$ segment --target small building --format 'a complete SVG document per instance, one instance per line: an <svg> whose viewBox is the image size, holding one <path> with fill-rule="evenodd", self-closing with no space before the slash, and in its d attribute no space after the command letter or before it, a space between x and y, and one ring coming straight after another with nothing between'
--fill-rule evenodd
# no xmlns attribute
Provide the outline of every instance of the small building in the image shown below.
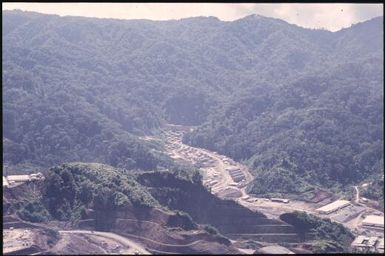
<svg viewBox="0 0 385 256"><path fill-rule="evenodd" d="M10 175L6 177L9 182L11 181L16 182L23 182L30 181L31 179L29 175Z"/></svg>
<svg viewBox="0 0 385 256"><path fill-rule="evenodd" d="M363 227L364 226L373 227L379 227L384 228L384 216L368 215L362 222Z"/></svg>
<svg viewBox="0 0 385 256"><path fill-rule="evenodd" d="M233 176L231 177L243 176L244 178L244 174L242 173L233 173L229 175Z"/></svg>
<svg viewBox="0 0 385 256"><path fill-rule="evenodd" d="M232 176L233 181L238 183L242 181L243 179L244 181L244 176Z"/></svg>
<svg viewBox="0 0 385 256"><path fill-rule="evenodd" d="M242 174L238 175L231 175L232 179L236 182L240 182L237 180L241 180L245 178L246 177Z"/></svg>
<svg viewBox="0 0 385 256"><path fill-rule="evenodd" d="M272 203L273 202L288 203L289 203L289 199L275 198L271 198Z"/></svg>
<svg viewBox="0 0 385 256"><path fill-rule="evenodd" d="M276 245L278 246L267 246L263 247L258 250L258 253L265 254L294 254L294 252L293 252L288 249L284 247L280 246Z"/></svg>
<svg viewBox="0 0 385 256"><path fill-rule="evenodd" d="M252 203L256 201L256 199L254 198L249 198L247 199L246 200L246 201Z"/></svg>
<svg viewBox="0 0 385 256"><path fill-rule="evenodd" d="M240 170L230 170L232 171L228 171L230 175L235 175L242 174L244 173Z"/></svg>
<svg viewBox="0 0 385 256"><path fill-rule="evenodd" d="M338 200L334 202L321 207L315 210L318 212L322 214L329 214L345 207L351 204L350 203L350 202L346 200Z"/></svg>
<svg viewBox="0 0 385 256"><path fill-rule="evenodd" d="M238 170L230 170L228 171L230 175L244 174L243 173L240 169L236 169Z"/></svg>
<svg viewBox="0 0 385 256"><path fill-rule="evenodd" d="M236 166L230 166L232 167L228 167L226 170L230 172L233 171L238 171L239 170L240 172L240 168Z"/></svg>
<svg viewBox="0 0 385 256"><path fill-rule="evenodd" d="M218 183L218 181L214 180L208 180L207 183L207 185L212 186Z"/></svg>
<svg viewBox="0 0 385 256"><path fill-rule="evenodd" d="M3 177L3 187L7 187L5 188L9 187L9 184L7 179L4 175Z"/></svg>

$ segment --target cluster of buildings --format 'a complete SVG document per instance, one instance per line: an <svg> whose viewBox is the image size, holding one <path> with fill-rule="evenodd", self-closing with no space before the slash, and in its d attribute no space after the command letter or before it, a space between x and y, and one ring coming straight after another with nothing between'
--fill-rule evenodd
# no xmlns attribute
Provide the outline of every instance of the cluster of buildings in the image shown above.
<svg viewBox="0 0 385 256"><path fill-rule="evenodd" d="M9 188L14 187L23 183L28 182L40 180L43 180L44 178L43 174L39 172L37 173L35 173L27 175L13 175L3 176L3 187L5 188Z"/></svg>
<svg viewBox="0 0 385 256"><path fill-rule="evenodd" d="M335 220L342 220L339 222L345 222L351 219L346 217L352 216L353 217L365 211L365 208L363 207L352 205L349 201L345 200L338 200L336 201L316 209L316 212L327 215L332 215L331 217ZM384 253L384 240L383 236L370 236L359 235L355 239L351 245L354 251L358 252L367 253L369 252ZM360 225L362 228L376 230L384 230L384 216L374 215L367 215L362 221ZM348 215L350 216L343 216Z"/></svg>
<svg viewBox="0 0 385 256"><path fill-rule="evenodd" d="M350 217L354 217L361 213L365 211L365 207L352 205L349 201L345 200L338 200L334 202L321 207L315 210L319 213L327 215L339 211L341 214L338 213L331 216L334 220L341 222L345 222L351 219ZM384 217L376 215L367 215L360 225L365 228L384 228Z"/></svg>
<svg viewBox="0 0 385 256"><path fill-rule="evenodd" d="M171 151L170 154L171 157L177 160L187 161L193 164L199 168L207 168L215 166L216 160L203 153L191 147L187 146L181 144L182 138L182 133L179 131L169 131L167 132L163 132L169 142L165 146L167 150Z"/></svg>
<svg viewBox="0 0 385 256"><path fill-rule="evenodd" d="M243 181L241 180L245 180L245 176L243 172L241 171L239 167L233 166L234 167L230 167L226 169L229 173L229 174L233 180L233 181L237 183Z"/></svg>
<svg viewBox="0 0 385 256"><path fill-rule="evenodd" d="M352 243L351 246L355 251L360 252L368 253L369 252L384 253L384 237L380 235L381 236L370 236L358 235ZM382 233L383 232L384 226L384 216L373 215L369 215L364 218L364 219L361 224L361 227L366 228L382 229Z"/></svg>
<svg viewBox="0 0 385 256"><path fill-rule="evenodd" d="M360 235L355 238L351 245L353 249L359 252L371 252L384 253L384 238L376 237L369 237Z"/></svg>
<svg viewBox="0 0 385 256"><path fill-rule="evenodd" d="M209 168L207 174L207 180L204 181L203 184L205 186L208 188L211 188L220 182L218 180L219 174L219 173L212 168Z"/></svg>

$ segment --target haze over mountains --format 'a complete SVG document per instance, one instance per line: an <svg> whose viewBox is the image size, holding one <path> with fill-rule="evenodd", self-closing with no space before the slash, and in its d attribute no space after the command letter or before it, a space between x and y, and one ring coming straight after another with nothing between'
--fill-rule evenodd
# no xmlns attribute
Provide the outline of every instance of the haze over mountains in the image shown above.
<svg viewBox="0 0 385 256"><path fill-rule="evenodd" d="M167 21L97 19L77 17L63 17L16 11L4 11L3 35L4 161L13 164L28 162L46 166L68 161L101 161L116 166L154 168L152 153L132 136L152 132L167 122L186 125L204 125L186 140L195 145L213 149L240 160L255 159L251 162L256 170L269 170L284 160L289 162L284 169L297 174L309 173L309 180L322 180L330 185L335 181L345 183L380 172L383 149L383 68L383 18L379 17L336 32L304 29L277 19L253 15L231 22L223 22L214 17L201 17Z"/></svg>

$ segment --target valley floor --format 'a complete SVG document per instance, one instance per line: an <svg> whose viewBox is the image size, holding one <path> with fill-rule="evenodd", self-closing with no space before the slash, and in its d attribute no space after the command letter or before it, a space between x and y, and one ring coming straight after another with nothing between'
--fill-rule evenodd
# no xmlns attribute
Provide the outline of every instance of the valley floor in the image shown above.
<svg viewBox="0 0 385 256"><path fill-rule="evenodd" d="M291 200L287 203L281 202L274 202L266 198L259 198L254 195L246 193L246 186L251 182L253 178L247 166L241 164L227 157L206 149L192 147L182 142L182 138L185 133L194 128L185 126L169 125L161 134L160 138L150 137L146 137L147 140L162 140L169 155L177 161L187 162L200 168L203 176L203 182L212 193L223 199L231 199L252 210L261 212L269 218L278 219L281 214L297 210L306 212L321 217L327 217L342 224L349 229L356 235L366 235L383 236L383 229L370 229L362 227L362 221L366 215L379 215L383 217L384 213L366 204L360 200L359 191L359 187L355 186L356 193L352 200L351 205L328 215L320 214L315 210L331 202L333 198L331 194L318 202L314 203L296 200ZM236 178L242 177L241 181L232 179L231 171L238 171Z"/></svg>

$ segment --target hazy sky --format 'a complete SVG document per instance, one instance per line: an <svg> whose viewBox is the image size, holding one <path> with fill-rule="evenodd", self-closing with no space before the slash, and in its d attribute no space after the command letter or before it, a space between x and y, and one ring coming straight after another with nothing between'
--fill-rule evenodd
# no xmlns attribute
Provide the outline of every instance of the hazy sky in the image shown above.
<svg viewBox="0 0 385 256"><path fill-rule="evenodd" d="M304 27L313 28L323 28L334 31L377 16L383 15L383 4L258 4L252 3L242 4L220 3L2 3L4 10L17 9L33 11L51 14L79 16L107 18L130 19L145 19L160 20L177 19L198 16L215 16L222 20L231 21L252 14L259 14L265 16L279 18L291 23Z"/></svg>

